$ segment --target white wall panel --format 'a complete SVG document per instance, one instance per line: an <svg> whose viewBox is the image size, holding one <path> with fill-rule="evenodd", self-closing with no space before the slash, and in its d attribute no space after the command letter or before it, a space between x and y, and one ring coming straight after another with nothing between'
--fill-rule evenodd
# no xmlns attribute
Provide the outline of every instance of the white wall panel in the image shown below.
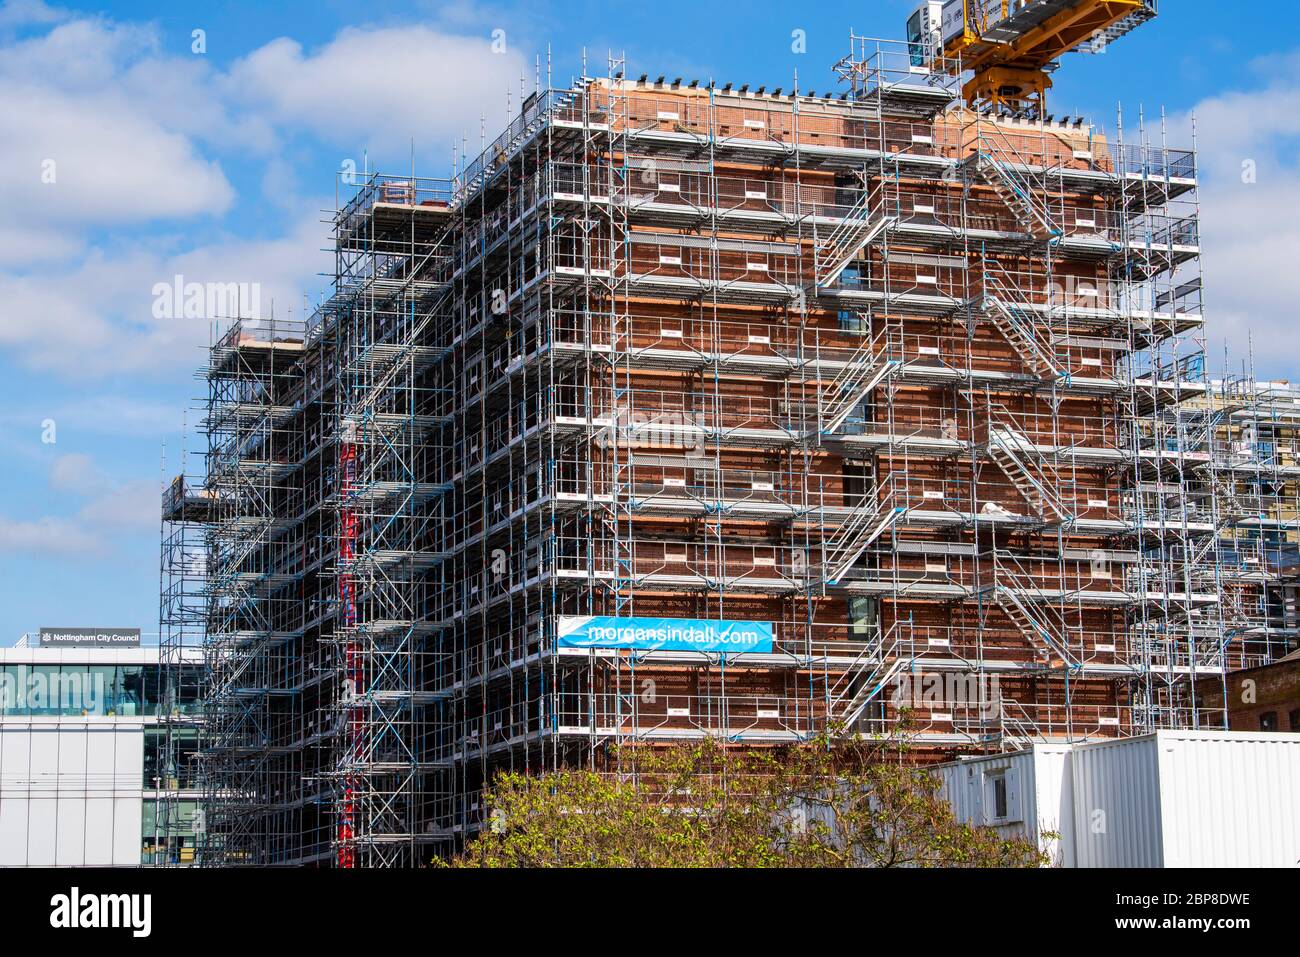
<svg viewBox="0 0 1300 957"><path fill-rule="evenodd" d="M1003 836L1034 836L1059 865L1087 867L1296 867L1300 859L1300 734L1160 731L1152 736L1072 744L1038 744L1030 751L974 758L936 768L958 820L994 825ZM993 821L989 807L989 779L1014 773L1016 790L1024 802L1023 821ZM1057 848L1044 837L1049 831L1060 835Z"/></svg>
<svg viewBox="0 0 1300 957"><path fill-rule="evenodd" d="M1072 769L1075 810L1074 832L1077 865L1081 867L1162 867L1163 863L1160 836L1160 810L1155 737L1080 745L1073 754Z"/></svg>
<svg viewBox="0 0 1300 957"><path fill-rule="evenodd" d="M114 820L112 840L113 852L113 862L115 866L138 866L141 858L142 838L142 822L143 802L139 792L132 797L119 797L114 800Z"/></svg>
<svg viewBox="0 0 1300 957"><path fill-rule="evenodd" d="M28 803L27 865L35 867L52 866L56 863L57 799L52 797L31 798Z"/></svg>
<svg viewBox="0 0 1300 957"><path fill-rule="evenodd" d="M114 864L114 846L113 842L115 801L111 798L94 798L86 802L86 840L85 863L89 866L110 866Z"/></svg>
<svg viewBox="0 0 1300 957"><path fill-rule="evenodd" d="M56 858L55 863L59 866L81 866L85 864L86 822L86 799L79 795L61 796L57 802L57 825Z"/></svg>
<svg viewBox="0 0 1300 957"><path fill-rule="evenodd" d="M7 796L0 794L0 867L27 866L28 801L25 795Z"/></svg>
<svg viewBox="0 0 1300 957"><path fill-rule="evenodd" d="M34 718L20 721L0 720L0 866L138 866L140 859L144 724L103 718L81 719Z"/></svg>
<svg viewBox="0 0 1300 957"><path fill-rule="evenodd" d="M1300 864L1300 734L1233 732L1230 737L1194 732L1159 732L1158 737L1164 863L1170 867L1294 867Z"/></svg>

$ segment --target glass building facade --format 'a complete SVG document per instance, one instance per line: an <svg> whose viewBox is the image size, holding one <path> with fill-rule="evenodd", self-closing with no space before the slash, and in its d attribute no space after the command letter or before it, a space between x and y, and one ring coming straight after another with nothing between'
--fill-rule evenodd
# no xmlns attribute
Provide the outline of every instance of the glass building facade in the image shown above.
<svg viewBox="0 0 1300 957"><path fill-rule="evenodd" d="M12 826L1 835L0 865L112 864L118 866L193 863L199 795L196 763L201 715L202 662L197 653L180 666L176 698L169 708L171 715L187 719L171 725L177 753L173 773L167 775L167 723L163 705L167 683L158 648L86 649L0 648L0 816ZM67 754L77 754L81 764L67 762Z"/></svg>

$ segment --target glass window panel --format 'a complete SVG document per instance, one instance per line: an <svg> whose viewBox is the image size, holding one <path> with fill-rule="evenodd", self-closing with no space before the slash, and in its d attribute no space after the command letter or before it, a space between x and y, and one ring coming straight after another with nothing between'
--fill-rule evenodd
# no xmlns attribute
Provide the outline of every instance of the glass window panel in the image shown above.
<svg viewBox="0 0 1300 957"><path fill-rule="evenodd" d="M144 747L143 786L148 789L157 789L160 785L161 769L164 757L162 752L165 746L165 730L153 728L146 730L145 735Z"/></svg>
<svg viewBox="0 0 1300 957"><path fill-rule="evenodd" d="M97 705L91 679L90 666L83 664L61 665L58 683L58 714L65 716L79 716L90 713L90 708Z"/></svg>
<svg viewBox="0 0 1300 957"><path fill-rule="evenodd" d="M87 713L95 715L107 715L116 714L118 674L116 665L91 665L88 671L85 700L85 709Z"/></svg>
<svg viewBox="0 0 1300 957"><path fill-rule="evenodd" d="M121 665L119 669L118 683L120 688L120 696L124 712L133 715L140 715L148 713L145 708L144 669L141 665Z"/></svg>
<svg viewBox="0 0 1300 957"><path fill-rule="evenodd" d="M60 683L60 665L36 665L30 667L27 685L27 713L34 716L51 716L59 714L58 701Z"/></svg>
<svg viewBox="0 0 1300 957"><path fill-rule="evenodd" d="M25 669L16 665L5 665L0 668L0 715L20 715L24 709L21 701L22 696L20 688L21 684L25 679Z"/></svg>

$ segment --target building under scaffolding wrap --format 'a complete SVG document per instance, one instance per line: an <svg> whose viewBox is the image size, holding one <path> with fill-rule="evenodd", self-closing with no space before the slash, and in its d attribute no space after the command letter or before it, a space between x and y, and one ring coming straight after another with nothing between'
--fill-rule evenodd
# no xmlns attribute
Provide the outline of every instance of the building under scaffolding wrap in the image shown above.
<svg viewBox="0 0 1300 957"><path fill-rule="evenodd" d="M1223 603L1220 553L1232 515L1218 508L1214 447L1223 419L1205 398L1195 152L1123 127L1112 139L1080 121L1029 121L968 110L951 75L917 71L905 46L857 39L837 71L849 88L841 97L623 77L622 71L531 95L508 128L450 181L374 175L348 191L334 219L334 294L307 325L234 323L210 351L206 477L171 494L165 528L199 528L202 554L172 549L197 569L210 692L203 750L206 862L359 866L421 865L480 827L482 788L497 770L605 764L610 746L715 736L746 746L804 741L833 725L844 733L889 734L907 710L922 755L996 750L1031 739L1120 737L1163 728L1222 727L1223 714L1199 706L1193 680L1222 675L1241 653L1241 603ZM560 648L559 620L585 616L772 622L772 651L727 656L695 651ZM959 701L896 693L937 674L982 690Z"/></svg>

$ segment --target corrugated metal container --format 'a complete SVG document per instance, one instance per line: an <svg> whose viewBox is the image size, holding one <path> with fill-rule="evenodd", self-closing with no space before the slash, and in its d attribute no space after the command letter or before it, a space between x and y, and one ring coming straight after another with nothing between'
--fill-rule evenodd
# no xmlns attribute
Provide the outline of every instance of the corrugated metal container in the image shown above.
<svg viewBox="0 0 1300 957"><path fill-rule="evenodd" d="M1035 743L1031 749L1003 754L982 756L940 766L935 769L943 784L942 792L952 806L957 820L964 823L992 826L1002 837L1023 837L1038 845L1059 866L1073 866L1073 794L1069 787L1068 764L1071 758L1071 746L1063 743Z"/></svg>
<svg viewBox="0 0 1300 957"><path fill-rule="evenodd" d="M1073 744L1037 744L1025 751L967 759L935 768L959 821L991 826L1004 836L1023 836L1035 841L1062 867L1292 867L1300 865L1300 734L1208 731L1164 731L1140 737Z"/></svg>
<svg viewBox="0 0 1300 957"><path fill-rule="evenodd" d="M1161 840L1160 804L1156 756L1158 752L1155 735L1078 746L1073 756L1071 782L1076 804L1075 827L1075 867L1162 867L1159 851Z"/></svg>
<svg viewBox="0 0 1300 957"><path fill-rule="evenodd" d="M1300 863L1300 734L1198 731L1162 731L1138 738L1076 745L1071 760L1075 813L1075 851L1078 867L1293 867Z"/></svg>

